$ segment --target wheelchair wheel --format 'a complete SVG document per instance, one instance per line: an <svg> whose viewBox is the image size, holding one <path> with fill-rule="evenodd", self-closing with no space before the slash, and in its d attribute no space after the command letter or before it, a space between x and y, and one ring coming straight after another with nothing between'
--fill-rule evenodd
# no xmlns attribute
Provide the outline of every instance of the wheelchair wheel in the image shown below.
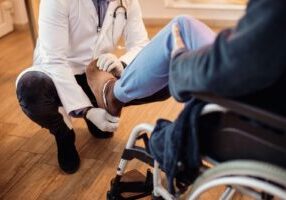
<svg viewBox="0 0 286 200"><path fill-rule="evenodd" d="M195 200L200 199L201 196L212 189L221 186L225 186L226 188L219 198L220 199L232 199L235 193L240 193L252 199L286 199L286 171L279 167L273 165L260 162L252 161L233 161L229 162L226 162L208 170L197 179L194 184L191 188L189 192L188 191L183 199Z"/></svg>

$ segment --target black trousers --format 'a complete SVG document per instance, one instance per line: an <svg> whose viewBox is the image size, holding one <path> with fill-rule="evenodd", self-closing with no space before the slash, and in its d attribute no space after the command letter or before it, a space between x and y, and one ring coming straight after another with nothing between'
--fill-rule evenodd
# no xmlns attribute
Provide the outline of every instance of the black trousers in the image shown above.
<svg viewBox="0 0 286 200"><path fill-rule="evenodd" d="M32 71L24 74L20 79L18 83L16 92L18 100L23 111L29 118L44 128L49 129L52 134L55 134L68 131L70 130L64 121L63 117L61 113L59 113L59 109L62 105L55 86L51 78L44 73L36 71ZM81 75L76 75L75 77L78 83L82 88L89 98L93 106L97 107L96 99L95 98L87 83L85 74Z"/></svg>
<svg viewBox="0 0 286 200"><path fill-rule="evenodd" d="M29 118L44 128L47 128L53 135L60 133L65 132L70 130L64 121L62 114L59 113L59 109L62 105L55 86L51 78L42 72L35 71L31 71L24 74L20 79L18 83L16 92L18 100L23 111ZM128 105L133 105L165 100L170 97L168 87L167 87L152 96L130 102ZM85 73L84 75L77 75L75 76L77 83L81 86L83 90L89 98L94 107L97 107L97 103L95 97L92 92L88 85Z"/></svg>

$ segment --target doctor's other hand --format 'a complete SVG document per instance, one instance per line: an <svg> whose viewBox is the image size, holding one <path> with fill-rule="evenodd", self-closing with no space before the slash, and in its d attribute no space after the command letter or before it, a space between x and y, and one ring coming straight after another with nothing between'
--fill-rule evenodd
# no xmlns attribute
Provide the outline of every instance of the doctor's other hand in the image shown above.
<svg viewBox="0 0 286 200"><path fill-rule="evenodd" d="M102 131L111 132L115 132L117 129L119 125L119 118L117 117L112 116L103 109L99 108L91 108L87 113L85 117L89 120Z"/></svg>
<svg viewBox="0 0 286 200"><path fill-rule="evenodd" d="M110 53L105 53L107 54L103 54L98 57L98 61L97 63L98 67L100 70L112 73L114 76L119 77L120 77L122 72L124 69L124 67L122 63L115 55Z"/></svg>
<svg viewBox="0 0 286 200"><path fill-rule="evenodd" d="M176 24L173 24L172 28L173 44L172 57L176 56L178 52L179 53L182 50L186 48L186 47L181 35L179 25L175 23Z"/></svg>

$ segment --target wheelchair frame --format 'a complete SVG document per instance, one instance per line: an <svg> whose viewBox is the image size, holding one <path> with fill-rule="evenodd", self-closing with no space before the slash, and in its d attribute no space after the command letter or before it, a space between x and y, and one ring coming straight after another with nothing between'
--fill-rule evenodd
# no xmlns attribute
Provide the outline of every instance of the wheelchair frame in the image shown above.
<svg viewBox="0 0 286 200"><path fill-rule="evenodd" d="M265 199L271 199L271 197L275 196L281 199L286 199L286 170L274 165L255 161L247 161L243 160L220 163L217 162L208 157L204 157L203 162L202 175L198 177L190 190L180 197L171 195L163 186L161 182L161 171L158 162L153 160L147 145L148 141L147 133L152 133L154 126L147 124L140 124L132 130L118 167L116 176L106 199L124 199L123 197L118 198L114 192L119 190L115 188L120 186L120 180L124 173L128 162L134 159L137 159L153 167L152 187L152 191L148 191L145 196L152 192L152 198L155 200L160 199L173 200L181 198L186 198L192 200L198 199L201 194L211 188L222 185L226 185L226 189L221 196L220 199L227 200L232 198L236 192L246 194L256 199L259 199L259 195L252 187L265 192ZM243 104L231 100L223 99L222 98L203 94L196 94L195 97L204 101L214 103L223 107L219 107L221 111L230 110L242 115L262 122L286 132L286 119L268 112ZM136 147L136 141L141 139L143 139L146 148ZM150 186L151 183L146 183ZM139 195L139 198L144 196ZM136 198L128 198L131 199L138 199Z"/></svg>

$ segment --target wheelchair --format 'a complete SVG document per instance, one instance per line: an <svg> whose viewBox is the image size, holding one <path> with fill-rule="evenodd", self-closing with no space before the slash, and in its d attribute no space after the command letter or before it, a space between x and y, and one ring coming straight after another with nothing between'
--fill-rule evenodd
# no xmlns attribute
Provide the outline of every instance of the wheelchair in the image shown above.
<svg viewBox="0 0 286 200"><path fill-rule="evenodd" d="M162 172L157 161L152 158L148 144L149 137L148 133L152 133L154 126L147 124L140 124L133 129L130 135L119 164L115 178L111 182L111 187L107 194L107 200L138 199L150 196L152 200L163 199L169 200L180 199L219 199L224 200L235 199L236 195L241 195L247 199L282 199L286 200L286 118L252 106L232 100L206 94L195 94L194 97L207 103L200 116L199 133L200 154L202 159L202 164L200 168L200 174L189 188L174 195L169 193L162 183ZM150 167L145 175L135 170L125 172L127 163L135 159L137 159ZM205 198L202 197L217 186L221 189L218 195ZM144 145L136 145L139 143Z"/></svg>

